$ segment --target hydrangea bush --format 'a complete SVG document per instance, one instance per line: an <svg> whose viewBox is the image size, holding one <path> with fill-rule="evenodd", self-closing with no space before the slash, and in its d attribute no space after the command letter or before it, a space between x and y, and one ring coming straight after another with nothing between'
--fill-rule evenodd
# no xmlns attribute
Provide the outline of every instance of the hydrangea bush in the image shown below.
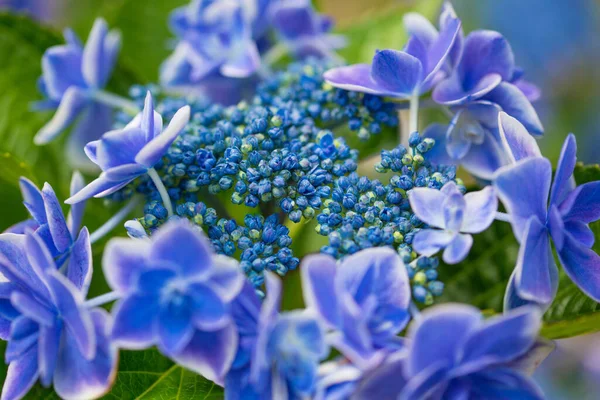
<svg viewBox="0 0 600 400"><path fill-rule="evenodd" d="M159 68L159 84L132 83L126 97L111 91L108 83L118 64L121 36L98 18L85 44L70 30L65 31L65 43L48 48L41 59L40 95L33 110L55 110L52 118L35 134L35 144L48 144L70 129L70 139L49 145L65 147L73 172L68 195L52 189L69 183L52 180L39 186L25 175L17 182L29 218L0 233L0 338L6 342L4 360L8 365L1 398L5 400L54 395L67 399L117 398L338 399L539 399L545 397L530 375L554 347L551 339L600 330L600 319L595 313L600 296L600 258L594 248L600 216L600 169L577 164L575 135L567 135L555 170L536 144L545 131L533 105L541 91L525 79L507 40L498 32L483 30L465 32L449 1L441 4L436 25L413 11L393 23L404 24L408 38L403 48L377 49L370 63L350 64L336 52L353 42L334 32L332 19L315 11L309 0L195 1L164 16L174 36L172 53ZM503 224L511 227L516 257L505 280L505 260L477 265L479 273L497 276L496 293L504 293L502 307L482 307L481 294L464 287L464 296L445 294L446 277L471 269L473 251L484 255L492 250L476 247ZM92 230L84 225L92 218L104 220ZM552 304L560 297L559 317ZM323 243L319 250L305 243ZM589 302L585 310L574 302Z"/></svg>

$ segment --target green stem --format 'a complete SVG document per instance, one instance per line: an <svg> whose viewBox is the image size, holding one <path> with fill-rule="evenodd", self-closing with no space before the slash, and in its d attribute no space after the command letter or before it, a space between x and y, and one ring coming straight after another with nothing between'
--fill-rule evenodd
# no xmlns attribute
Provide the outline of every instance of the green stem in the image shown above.
<svg viewBox="0 0 600 400"><path fill-rule="evenodd" d="M171 201L166 188L160 177L157 172L154 168L150 168L147 173L155 185L161 197L164 206L167 210L169 217L173 216L173 209Z"/></svg>
<svg viewBox="0 0 600 400"><path fill-rule="evenodd" d="M140 110L136 103L130 100L112 93L100 90L98 90L93 92L92 97L100 103L104 104L113 108L117 108L122 110L127 113L133 116L137 115L140 111Z"/></svg>

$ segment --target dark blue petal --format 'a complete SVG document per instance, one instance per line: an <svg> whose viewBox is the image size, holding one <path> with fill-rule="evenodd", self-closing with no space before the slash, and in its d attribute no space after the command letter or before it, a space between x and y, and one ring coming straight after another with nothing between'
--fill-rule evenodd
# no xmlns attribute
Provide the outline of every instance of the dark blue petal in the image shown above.
<svg viewBox="0 0 600 400"><path fill-rule="evenodd" d="M58 251L64 252L69 248L72 243L71 233L69 231L63 211L54 191L48 183L45 183L42 191L48 223L54 244Z"/></svg>
<svg viewBox="0 0 600 400"><path fill-rule="evenodd" d="M25 395L31 388L38 378L38 369L37 356L38 358L37 346L34 346L15 361L11 362L8 368L6 378L2 390L2 399L16 399L24 397Z"/></svg>
<svg viewBox="0 0 600 400"><path fill-rule="evenodd" d="M566 232L564 245L561 251L559 251L559 259L566 273L579 288L590 297L596 301L600 301L600 256L590 249L586 247Z"/></svg>
<svg viewBox="0 0 600 400"><path fill-rule="evenodd" d="M416 87L420 84L424 73L422 64L418 59L407 53L394 50L383 50L376 53L373 59L371 69L371 77L376 84L384 88L390 93L395 93L397 97L407 97L411 96Z"/></svg>
<svg viewBox="0 0 600 400"><path fill-rule="evenodd" d="M62 329L62 324L58 323L56 325L48 327L40 326L38 343L39 349L39 367L40 381L44 387L49 387L52 381L57 361Z"/></svg>
<svg viewBox="0 0 600 400"><path fill-rule="evenodd" d="M577 146L575 136L569 133L563 145L557 166L554 181L552 185L550 196L550 204L560 205L563 201L570 191L572 191L575 187L574 181L572 177L577 158Z"/></svg>
<svg viewBox="0 0 600 400"><path fill-rule="evenodd" d="M21 177L19 180L19 184L23 198L23 200L28 210L39 225L47 223L44 201L40 190L35 185L35 184L25 177Z"/></svg>
<svg viewBox="0 0 600 400"><path fill-rule="evenodd" d="M81 293L86 295L92 278L92 252L88 230L85 226L81 231L71 250L71 254L68 263L66 274L67 277Z"/></svg>
<svg viewBox="0 0 600 400"><path fill-rule="evenodd" d="M600 181L586 183L576 188L568 194L564 200L560 204L559 209L565 221L578 221L587 224L596 221L600 218Z"/></svg>
<svg viewBox="0 0 600 400"><path fill-rule="evenodd" d="M159 300L156 295L140 295L134 294L118 302L114 307L113 313L114 317L114 323L112 333L112 337L121 347L134 350L147 348L155 344L157 340L157 320L159 309Z"/></svg>
<svg viewBox="0 0 600 400"><path fill-rule="evenodd" d="M538 135L543 134L544 129L534 108L522 92L515 86L506 82L502 82L492 91L483 98L497 104L507 113L520 121L531 134Z"/></svg>
<svg viewBox="0 0 600 400"><path fill-rule="evenodd" d="M540 400L544 399L543 394L531 378L522 375L517 372L507 368L500 367L478 374L473 379L473 390L478 397L493 400Z"/></svg>

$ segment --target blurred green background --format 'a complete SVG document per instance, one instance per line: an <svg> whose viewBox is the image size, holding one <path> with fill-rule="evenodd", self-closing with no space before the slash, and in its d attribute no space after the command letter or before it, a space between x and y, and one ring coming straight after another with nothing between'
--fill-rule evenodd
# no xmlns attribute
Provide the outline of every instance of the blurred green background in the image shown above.
<svg viewBox="0 0 600 400"><path fill-rule="evenodd" d="M112 89L123 94L130 82L147 83L157 81L158 66L167 55L170 36L166 22L168 12L188 0L0 0L0 7L14 12L28 14L48 28L48 35L35 34L24 26L13 26L5 20L0 26L0 117L0 231L25 217L15 180L21 175L27 175L39 184L48 179L63 197L67 192L69 169L62 167L61 141L44 148L35 148L28 139L49 118L48 114L31 114L26 103L37 98L35 79L40 73L40 58L45 48L61 41L59 33L67 25L85 39L95 17L101 16L123 32L123 44L118 72L111 82ZM512 44L518 64L525 68L527 78L541 87L543 96L536 106L547 133L540 143L544 154L555 161L566 134L572 131L577 136L580 159L588 163L600 163L600 111L600 70L597 66L600 59L600 4L593 0L454 0L453 4L467 32L474 29L493 29L502 32ZM408 10L419 10L434 19L441 0L314 0L318 9L336 18L338 30L347 34L353 45L341 54L353 61L368 61L376 48L401 47L406 39L400 16ZM542 366L536 376L550 399L598 399L600 394L600 336L590 335L559 341L557 350ZM111 213L95 201L87 211L91 218L87 223L92 229ZM12 41L17 35L26 39L22 44Z"/></svg>

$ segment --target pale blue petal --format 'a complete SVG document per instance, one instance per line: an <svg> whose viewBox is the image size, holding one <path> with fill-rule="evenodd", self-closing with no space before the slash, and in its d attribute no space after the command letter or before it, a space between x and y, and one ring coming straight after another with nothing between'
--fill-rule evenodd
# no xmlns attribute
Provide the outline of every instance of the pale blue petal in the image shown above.
<svg viewBox="0 0 600 400"><path fill-rule="evenodd" d="M339 322L339 313L335 291L336 261L333 257L323 254L314 254L304 258L300 267L304 299L307 308L314 309L327 325L331 327L337 326Z"/></svg>
<svg viewBox="0 0 600 400"><path fill-rule="evenodd" d="M235 52L237 53L234 57L229 59L220 67L220 71L224 76L234 78L245 78L250 76L256 72L260 65L261 58L255 43L253 40L249 39L238 45L240 49Z"/></svg>
<svg viewBox="0 0 600 400"><path fill-rule="evenodd" d="M552 174L552 167L549 161L543 158L527 158L511 166L504 167L498 171L495 177L494 184L499 197L510 215L514 234L518 241L521 241L527 220L532 216L536 216L539 221L546 221L547 207L547 202Z"/></svg>
<svg viewBox="0 0 600 400"><path fill-rule="evenodd" d="M446 195L438 190L427 188L414 188L408 192L408 196L412 210L418 219L429 225L437 228L444 229L445 225L444 214L441 205L446 200Z"/></svg>
<svg viewBox="0 0 600 400"><path fill-rule="evenodd" d="M83 55L81 65L82 73L88 86L94 88L102 88L105 84L108 76L104 70L105 46L105 39L108 32L107 22L100 18L96 18L83 51Z"/></svg>
<svg viewBox="0 0 600 400"><path fill-rule="evenodd" d="M66 272L67 277L82 294L87 294L91 281L93 269L92 268L92 251L89 234L87 229L85 226L80 232L79 236L73 245Z"/></svg>
<svg viewBox="0 0 600 400"><path fill-rule="evenodd" d="M460 262L465 259L469 252L473 243L473 239L471 235L467 234L457 234L451 242L446 248L443 253L442 257L444 262L448 264L456 264Z"/></svg>
<svg viewBox="0 0 600 400"><path fill-rule="evenodd" d="M511 161L515 162L528 157L541 157L542 155L538 145L534 137L530 135L524 126L515 118L514 118L503 111L500 112L498 117L499 123L499 131L505 151Z"/></svg>
<svg viewBox="0 0 600 400"><path fill-rule="evenodd" d="M52 237L53 242L59 252L64 252L71 246L72 242L71 234L67 225L65 217L60 204L52 187L47 183L45 183L42 190L42 196L43 196L48 223Z"/></svg>
<svg viewBox="0 0 600 400"><path fill-rule="evenodd" d="M412 244L413 248L417 253L428 257L432 256L442 249L449 245L455 237L455 234L442 230L433 230L425 229L417 232L414 236Z"/></svg>
<svg viewBox="0 0 600 400"><path fill-rule="evenodd" d="M46 144L52 141L59 135L71 124L84 108L87 104L89 100L89 96L86 90L73 86L68 88L61 100L57 110L51 120L39 130L34 139L34 143L38 145Z"/></svg>
<svg viewBox="0 0 600 400"><path fill-rule="evenodd" d="M78 237L82 222L83 216L85 209L85 201L71 206L70 212L67 218L67 223L69 231L70 231L72 240L74 240ZM82 175L78 171L74 171L71 181L70 186L70 194L71 196L75 194L82 189L85 185L85 181Z"/></svg>
<svg viewBox="0 0 600 400"><path fill-rule="evenodd" d="M466 203L466 207L462 226L460 230L461 232L470 233L480 233L489 227L495 219L495 214L497 210L498 206L497 196L493 187L489 186L481 190L465 194L464 198Z"/></svg>
<svg viewBox="0 0 600 400"><path fill-rule="evenodd" d="M24 177L20 177L19 184L23 199L26 206L31 215L39 225L47 223L44 201L41 192L33 182Z"/></svg>

